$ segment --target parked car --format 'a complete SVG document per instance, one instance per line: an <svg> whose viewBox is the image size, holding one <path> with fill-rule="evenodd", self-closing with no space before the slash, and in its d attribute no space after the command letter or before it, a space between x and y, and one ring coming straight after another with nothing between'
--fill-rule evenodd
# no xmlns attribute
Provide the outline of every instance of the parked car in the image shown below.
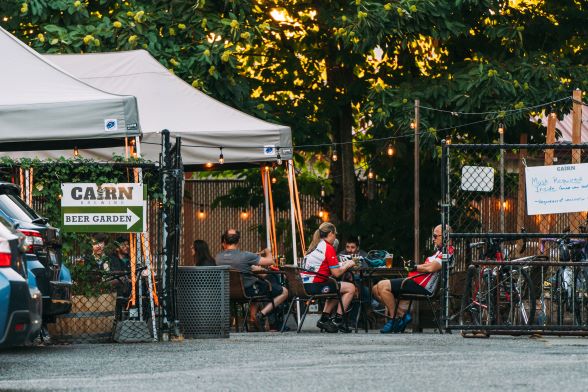
<svg viewBox="0 0 588 392"><path fill-rule="evenodd" d="M43 323L54 323L56 315L69 313L71 309L71 290L72 280L68 269L62 264L61 255L61 238L59 230L49 224L47 219L38 214L19 197L19 189L16 185L6 182L0 182L0 215L13 225L13 227L25 236L26 253L25 258L29 271L34 275L37 287L42 295Z"/></svg>
<svg viewBox="0 0 588 392"><path fill-rule="evenodd" d="M27 279L27 272L25 262L22 255L24 248L24 235L15 232L4 219L0 219L0 347L18 346L28 343L38 335L41 327L41 301L40 292L34 288L30 291Z"/></svg>

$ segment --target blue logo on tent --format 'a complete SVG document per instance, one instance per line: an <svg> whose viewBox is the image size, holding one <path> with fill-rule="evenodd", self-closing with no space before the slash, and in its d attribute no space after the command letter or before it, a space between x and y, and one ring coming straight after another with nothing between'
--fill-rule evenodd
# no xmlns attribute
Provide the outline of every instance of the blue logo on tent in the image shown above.
<svg viewBox="0 0 588 392"><path fill-rule="evenodd" d="M109 130L114 128L116 124L116 122L112 120L106 123L106 128L109 129Z"/></svg>

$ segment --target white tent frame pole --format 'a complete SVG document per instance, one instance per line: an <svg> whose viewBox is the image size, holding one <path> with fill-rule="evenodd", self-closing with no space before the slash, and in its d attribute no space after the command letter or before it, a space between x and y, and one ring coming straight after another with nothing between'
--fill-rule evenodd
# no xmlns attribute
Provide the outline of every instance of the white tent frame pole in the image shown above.
<svg viewBox="0 0 588 392"><path fill-rule="evenodd" d="M149 252L147 254L143 255L146 267L149 296L151 314L153 337L154 341L157 341L157 333L155 315L154 309L153 286L153 275L151 271L151 261L148 256ZM148 240L148 230L143 232L141 236L137 236L139 240L139 246L142 246L142 241L145 240L145 250L149 245ZM135 143L137 156L141 157L141 144L140 139L137 135L135 138ZM142 169L138 168L138 173L139 181L143 183ZM142 302L141 297L142 299L141 289L142 285L141 284L142 279L139 279L140 299L140 303ZM143 208L147 208L146 204ZM139 314L142 315L142 310ZM142 247L136 249L143 249ZM148 222L144 222L145 225Z"/></svg>
<svg viewBox="0 0 588 392"><path fill-rule="evenodd" d="M288 179L290 194L290 211L292 239L293 265L298 268L298 263L297 246L295 213L294 186L294 168L292 160L288 160L287 164L288 166ZM298 300L296 304L297 314L297 325L300 325L300 303Z"/></svg>
<svg viewBox="0 0 588 392"><path fill-rule="evenodd" d="M270 217L269 202L269 183L268 185L269 177L267 174L269 173L269 167L265 166L262 170L263 181L264 189L265 216L266 228L266 247L271 250L273 255L274 250L271 247L270 235L271 229L270 225L271 225Z"/></svg>

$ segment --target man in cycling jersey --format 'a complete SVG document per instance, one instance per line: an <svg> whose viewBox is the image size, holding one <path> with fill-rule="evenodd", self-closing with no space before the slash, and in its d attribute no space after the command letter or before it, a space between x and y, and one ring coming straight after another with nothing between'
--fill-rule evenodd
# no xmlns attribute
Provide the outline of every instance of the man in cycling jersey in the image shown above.
<svg viewBox="0 0 588 392"><path fill-rule="evenodd" d="M439 280L439 273L442 267L442 225L437 225L433 231L433 242L435 249L435 253L427 258L422 264L412 266L408 279L398 278L380 281L377 285L373 287L373 293L376 298L386 306L389 315L394 316L394 312L396 304L396 298L400 294L406 293L413 294L430 294L434 291ZM389 320L380 331L382 333L403 332L407 325L411 322L412 318L408 311L407 313L408 301L401 301L398 307L396 317ZM448 226L445 230L449 230Z"/></svg>

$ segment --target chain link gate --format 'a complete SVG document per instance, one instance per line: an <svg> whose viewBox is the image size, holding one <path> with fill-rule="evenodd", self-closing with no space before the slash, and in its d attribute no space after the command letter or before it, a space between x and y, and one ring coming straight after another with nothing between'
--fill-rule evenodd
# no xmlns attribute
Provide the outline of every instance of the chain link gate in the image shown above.
<svg viewBox="0 0 588 392"><path fill-rule="evenodd" d="M487 336L493 334L527 334L588 335L588 236L587 211L552 214L527 215L525 168L558 165L564 170L571 164L588 163L588 146L567 144L442 144L442 222L452 229L444 232L445 255L449 243L453 244L454 254L450 265L447 256L444 261L442 298L446 330L461 330L465 335L474 332ZM561 183L555 187L581 186L582 179L578 178L578 184ZM451 276L460 275L466 277L459 285ZM552 189L554 195L561 195L567 188ZM458 304L450 307L452 297Z"/></svg>

